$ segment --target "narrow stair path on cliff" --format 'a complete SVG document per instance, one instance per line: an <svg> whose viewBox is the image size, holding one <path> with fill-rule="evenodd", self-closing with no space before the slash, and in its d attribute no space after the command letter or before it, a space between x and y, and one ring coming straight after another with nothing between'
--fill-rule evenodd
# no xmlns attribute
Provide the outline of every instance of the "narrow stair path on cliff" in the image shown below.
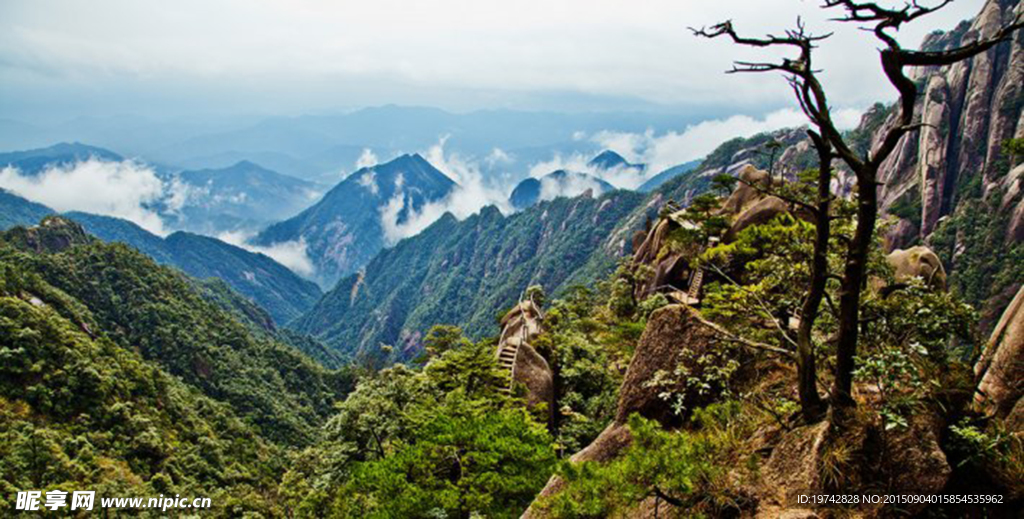
<svg viewBox="0 0 1024 519"><path fill-rule="evenodd" d="M503 328L496 351L499 367L507 376L508 383L498 389L510 395L515 379L515 370L521 346L527 344L541 332L540 322L543 318L539 308L532 299L524 301L521 296L517 304L502 320Z"/></svg>

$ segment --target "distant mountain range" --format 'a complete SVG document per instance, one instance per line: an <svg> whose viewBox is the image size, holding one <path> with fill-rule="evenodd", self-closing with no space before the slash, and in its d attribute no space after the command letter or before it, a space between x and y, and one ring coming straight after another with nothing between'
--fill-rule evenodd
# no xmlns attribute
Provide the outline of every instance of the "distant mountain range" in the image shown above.
<svg viewBox="0 0 1024 519"><path fill-rule="evenodd" d="M255 237L253 243L264 246L300 241L305 244L307 253L316 267L316 279L322 286L330 287L339 279L358 270L390 243L387 226L399 226L405 223L428 203L442 199L456 187L456 183L417 154L401 156L387 163L358 170L325 194L321 200L293 218L272 225Z"/></svg>
<svg viewBox="0 0 1024 519"><path fill-rule="evenodd" d="M107 161L121 161L125 158L109 150L74 142L76 143L61 143L44 148L4 153L0 153L0 169L7 167L13 167L28 175L35 175L50 167L59 166L68 166L91 159L95 159Z"/></svg>
<svg viewBox="0 0 1024 519"><path fill-rule="evenodd" d="M223 280L240 293L256 302L267 311L277 323L284 324L310 308L320 298L320 290L315 284L306 280L264 255L251 252L216 239L184 232L177 232L164 239L128 221L118 218L75 212L65 215L79 223L90 233L105 241L125 243L150 256L159 263L176 267L187 274L200 279L215 277ZM45 206L31 202L0 189L0 230L19 225L31 226L37 224L43 216L57 213Z"/></svg>
<svg viewBox="0 0 1024 519"><path fill-rule="evenodd" d="M519 183L510 196L509 201L517 211L533 205L543 200L548 200L558 197L575 197L589 190L595 196L615 190L616 187L605 181L591 175L563 170L559 170L538 178L529 178Z"/></svg>
<svg viewBox="0 0 1024 519"><path fill-rule="evenodd" d="M619 154L610 150L605 150L592 159L588 164L590 167L602 170L611 170L619 168L634 169L641 171L646 170L646 165L642 164L632 164Z"/></svg>
<svg viewBox="0 0 1024 519"><path fill-rule="evenodd" d="M317 184L275 172L248 161L242 161L225 168L182 171L173 177L180 182L176 187L185 189L185 195L179 206L163 215L169 226L205 234L216 234L228 231L257 231L269 224L294 216L315 202L325 189Z"/></svg>
<svg viewBox="0 0 1024 519"><path fill-rule="evenodd" d="M355 164L364 149L370 149L383 161L403 152L426 151L446 136L445 149L479 160L486 176L508 172L517 177L525 175L531 164L550 159L554 154L599 153L599 145L588 138L573 138L574 134L589 136L605 130L642 133L648 129L661 133L719 115L715 112L702 113L600 112L565 113L541 111L487 110L456 114L435 108L387 105L341 113L287 117L185 118L158 120L135 116L83 117L57 124L27 123L0 119L0 149L23 149L46 146L59 141L83 141L131 156L138 156L177 170L227 167L245 159L284 174L331 185L356 168ZM490 162L484 160L498 147L509 160Z"/></svg>
<svg viewBox="0 0 1024 519"><path fill-rule="evenodd" d="M178 171L140 161L139 165L149 167L164 184L163 197L148 208L158 213L167 227L212 235L228 232L253 234L269 224L293 216L316 201L325 188L318 184L281 174L248 161L241 161L224 168ZM0 154L0 168L9 167L15 168L23 175L34 176L51 167L69 167L90 159L106 162L123 162L125 157L110 150L78 143L60 143L50 147Z"/></svg>
<svg viewBox="0 0 1024 519"><path fill-rule="evenodd" d="M347 356L387 343L405 351L406 358L417 352L423 335L432 324L461 325L472 337L494 334L496 319L530 284L541 284L552 294L571 285L580 273L589 269L604 273L615 261L593 256L620 220L636 209L644 196L629 191L614 191L601 197L560 198L540 204L505 217L494 207L487 207L462 222L447 214L419 234L381 252L360 273L344 278L309 312L291 326L315 336Z"/></svg>
<svg viewBox="0 0 1024 519"><path fill-rule="evenodd" d="M139 161L139 166L150 167L163 184L163 194L157 202L147 202L144 209L158 214L166 228L230 239L234 244L249 239L255 247L284 247L311 263L312 272L299 271L328 290L341 278L362 269L379 251L422 228L429 222L414 221L427 204L445 199L458 185L418 154L405 154L383 164L363 168L344 178L322 196L323 186L276 172L246 159L221 168L177 171ZM610 149L594 155L586 166L588 173L560 170L521 182L511 194L510 203L517 211L555 197L575 197L589 190L595 198L617 188L599 176L632 170L641 175L646 166L631 163ZM16 168L24 174L37 174L49 166L69 166L90 158L107 162L126 161L123 155L102 148L76 143L63 143L48 147L0 155L0 164ZM277 320L294 318L308 302L309 287L297 290L304 295L287 304L276 295L276 288L255 289L241 272L225 266L219 271L238 291L261 302ZM117 219L104 220L103 229L89 229L105 239L121 239L136 245L168 265L182 262L181 251L169 254L161 237L141 235L142 229L124 229ZM7 211L0 219L5 226L36 223L40 215L52 212L47 208L7 198ZM210 270L192 262L182 268L195 275L206 275ZM653 179L659 182L686 169L672 169ZM329 155L356 151L342 146L323 152ZM100 225L101 219L89 215L93 225Z"/></svg>
<svg viewBox="0 0 1024 519"><path fill-rule="evenodd" d="M720 172L735 174L746 164L767 168L768 156L760 152L770 139L792 143L802 132L793 130L728 141L697 167L679 168L664 175L660 184L649 193L613 189L600 196L560 197L538 203L506 217L490 206L461 222L447 214L421 233L379 253L361 272L342 278L309 312L290 326L317 337L346 357L386 344L395 346L407 356L419 350L422 338L433 324L454 324L462 327L471 337L480 338L497 333L496 317L514 303L522 290L536 283L556 297L575 285L588 286L607 276L623 256L631 252L633 235L668 199L684 205L696 194L707 189L711 177Z"/></svg>
<svg viewBox="0 0 1024 519"><path fill-rule="evenodd" d="M643 193L648 193L652 191L675 177L693 170L700 166L703 160L696 160L668 168L647 180L636 190Z"/></svg>

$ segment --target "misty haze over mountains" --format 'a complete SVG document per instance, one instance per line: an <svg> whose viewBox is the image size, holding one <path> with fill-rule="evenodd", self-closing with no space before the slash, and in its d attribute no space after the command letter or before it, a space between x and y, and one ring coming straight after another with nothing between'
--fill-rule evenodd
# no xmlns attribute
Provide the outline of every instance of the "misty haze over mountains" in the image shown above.
<svg viewBox="0 0 1024 519"><path fill-rule="evenodd" d="M744 116L704 121L672 113L616 112L559 113L492 110L457 114L438 109L389 105L336 115L208 120L203 122L163 121L140 117L80 118L61 124L47 125L0 120L0 147L12 151L0 154L0 187L58 212L73 211L125 219L160 237L180 230L206 235L268 256L327 289L342 276L355 272L383 248L421 231L447 212L462 220L490 204L507 214L545 200L591 192L594 196L616 189L648 191L691 166L720 141L802 123L799 113L787 109L758 119ZM852 126L858 113L848 109L837 114Z"/></svg>
<svg viewBox="0 0 1024 519"><path fill-rule="evenodd" d="M404 153L424 152L444 138L446 151L474 160L485 173L525 174L533 164L582 152L588 159L608 147L634 161L637 153L648 153L642 162L651 163L655 153L664 157L660 166L668 167L681 161L693 160L710 151L708 147L731 137L802 122L795 112L787 110L758 118L735 116L718 120L706 116L645 112L599 112L571 113L492 110L456 114L439 109L388 105L337 115L311 115L294 117L189 119L160 120L131 116L78 118L61 124L43 125L0 118L0 149L9 151L48 147L59 142L79 142L116 151L123 155L178 169L225 168L245 159L285 175L333 184L352 170L367 148L382 162ZM847 114L847 126L856 125L856 111ZM692 126L694 133L687 140L683 134Z"/></svg>

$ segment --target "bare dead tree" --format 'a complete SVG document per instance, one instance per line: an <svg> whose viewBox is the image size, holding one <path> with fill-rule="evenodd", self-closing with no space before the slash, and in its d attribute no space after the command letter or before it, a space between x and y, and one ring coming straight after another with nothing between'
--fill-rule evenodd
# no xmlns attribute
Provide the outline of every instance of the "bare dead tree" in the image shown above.
<svg viewBox="0 0 1024 519"><path fill-rule="evenodd" d="M858 341L861 292L866 284L867 263L878 215L878 172L882 164L894 151L902 138L921 127L914 123L918 92L916 84L906 76L906 68L949 65L986 51L1009 38L1024 25L1021 14L994 34L957 48L939 51L917 51L903 49L893 34L902 26L948 5L953 0L943 0L933 7L926 7L913 0L898 8L885 8L876 3L850 0L823 0L823 9L840 9L844 13L833 21L860 24L884 44L879 51L883 72L899 94L897 123L889 127L876 148L861 156L852 149L832 119L827 96L812 66L812 55L817 43L828 38L829 34L818 36L808 34L803 23L799 18L795 28L780 37L770 35L763 38L740 37L730 20L709 28L693 29L695 35L710 38L727 37L739 45L766 48L787 48L797 50L798 56L794 59L785 58L778 62L736 62L730 72L782 72L787 78L803 112L818 132L810 138L819 152L820 168L818 206L821 210L821 182L830 170L831 156L837 156L849 167L857 181L856 198L856 225L852 239L847 244L844 269L840 284L839 321L835 378L831 393L832 404L840 406L852 406L852 377ZM809 385L814 376L813 352L801 351L799 364L802 406L816 407ZM820 299L817 293L820 281L814 271L801 322L801 331L809 341L809 327L813 327ZM827 214L816 214L818 229L815 246L814 264L818 264L820 254L827 254L827 248L821 248L820 237L830 231L819 226L830 222ZM813 348L813 343L807 342L800 349Z"/></svg>

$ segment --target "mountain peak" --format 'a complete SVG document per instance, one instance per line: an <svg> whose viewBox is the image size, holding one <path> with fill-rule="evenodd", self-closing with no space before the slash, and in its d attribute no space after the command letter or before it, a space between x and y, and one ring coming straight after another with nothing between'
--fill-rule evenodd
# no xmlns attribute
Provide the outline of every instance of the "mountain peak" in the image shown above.
<svg viewBox="0 0 1024 519"><path fill-rule="evenodd" d="M450 189L457 184L444 173L436 168L417 152L412 154L403 154L385 163L366 168L363 172L353 176L365 183L367 179L359 177L365 176L367 172L372 171L377 182L383 182L396 185L399 190L405 184L422 188L421 184L425 184L438 189Z"/></svg>
<svg viewBox="0 0 1024 519"><path fill-rule="evenodd" d="M31 250L37 252L58 253L77 245L89 244L93 240L79 224L61 216L51 215L43 218L39 225L31 227L15 227L5 232L0 234L0 241L4 241L24 250Z"/></svg>
<svg viewBox="0 0 1024 519"><path fill-rule="evenodd" d="M123 157L109 150L76 142L62 142L48 147L28 150L0 153L0 167L7 166L12 166L28 174L35 174L53 166L63 166L93 159L99 159L105 161L122 161Z"/></svg>
<svg viewBox="0 0 1024 519"><path fill-rule="evenodd" d="M619 154L611 150L604 150L590 161L588 165L599 167L606 169L620 165L627 164L627 160Z"/></svg>
<svg viewBox="0 0 1024 519"><path fill-rule="evenodd" d="M241 169L250 170L257 169L262 170L266 169L256 163L249 160L243 159L226 169L232 170Z"/></svg>
<svg viewBox="0 0 1024 519"><path fill-rule="evenodd" d="M561 196L568 197L576 197L589 191L591 196L615 190L615 186L593 175L560 169L550 173L540 178L529 178L519 183L510 196L509 201L517 211L533 205L540 201Z"/></svg>
<svg viewBox="0 0 1024 519"><path fill-rule="evenodd" d="M641 164L633 164L629 162L617 152L610 150L604 150L589 162L588 166L599 169L608 170L618 168L632 168L643 169L646 167Z"/></svg>
<svg viewBox="0 0 1024 519"><path fill-rule="evenodd" d="M387 218L389 223L400 223L427 204L445 198L457 185L453 180L437 169L419 154L403 154L384 163L358 170L336 185L315 204L294 217L270 226L255 238L255 243L265 245L302 240L307 244L310 257L316 258L316 279L324 286L331 286L342 277L360 269L385 246L383 220ZM395 209L386 214L382 211L389 208Z"/></svg>

